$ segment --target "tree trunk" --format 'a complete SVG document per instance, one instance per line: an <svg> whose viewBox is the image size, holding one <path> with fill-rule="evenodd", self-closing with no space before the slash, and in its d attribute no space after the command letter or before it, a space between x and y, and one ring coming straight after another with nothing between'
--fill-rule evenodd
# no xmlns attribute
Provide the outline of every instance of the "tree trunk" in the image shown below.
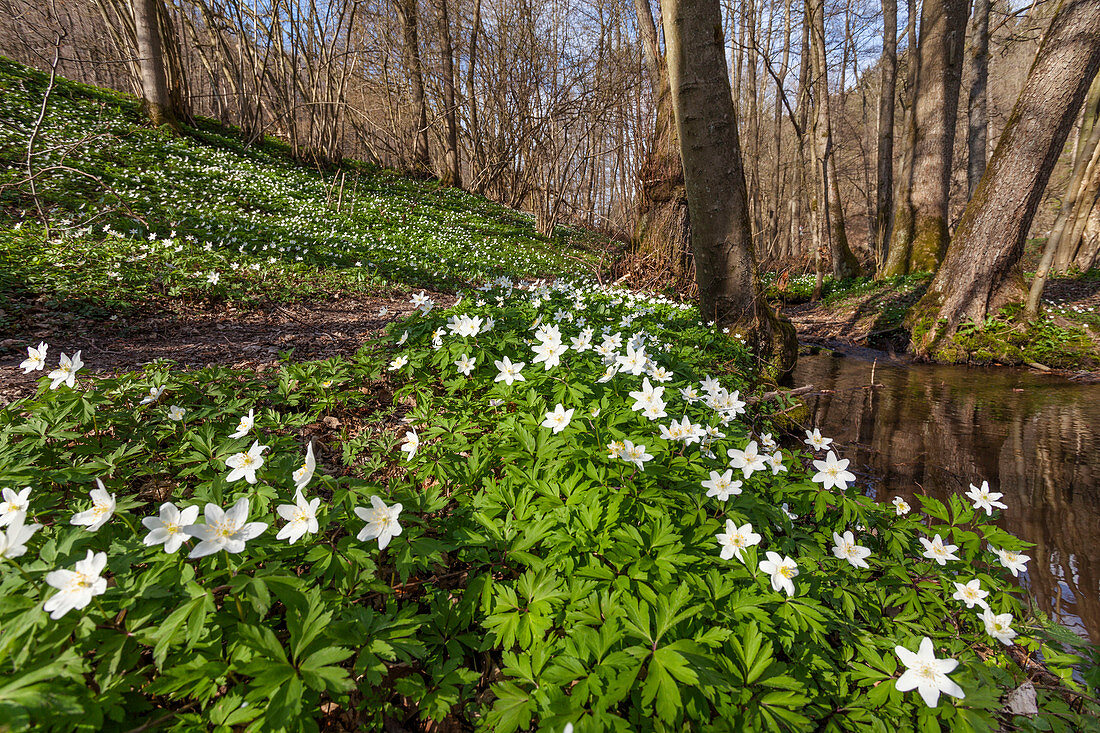
<svg viewBox="0 0 1100 733"><path fill-rule="evenodd" d="M885 262L892 224L893 204L893 161L897 58L897 0L882 0L884 29L883 34L883 47L880 65L881 74L877 122L877 169L874 250L877 268L881 269Z"/></svg>
<svg viewBox="0 0 1100 733"><path fill-rule="evenodd" d="M1100 66L1100 0L1062 0L1042 41L1023 88L1012 111L988 167L964 213L944 263L926 293L911 315L918 354L958 360L961 355L950 349L950 340L963 322L980 322L1005 304L1023 299L1023 278L1018 266L1028 231L1051 172L1060 155L1091 82Z"/></svg>
<svg viewBox="0 0 1100 733"><path fill-rule="evenodd" d="M815 113L813 125L815 172L818 202L822 202L822 212L827 222L823 231L829 246L833 279L837 281L861 275L861 269L847 242L843 208L836 171L830 110L825 39L824 0L808 0L805 4L806 20L809 25L811 48L811 68Z"/></svg>
<svg viewBox="0 0 1100 733"><path fill-rule="evenodd" d="M1053 246L1054 270L1062 272L1067 271L1073 264L1082 265L1077 261L1084 224L1097 201L1097 192L1100 188L1100 140L1097 136L1100 129L1100 75L1093 82L1082 115L1082 127L1080 134L1085 141L1084 145L1078 144L1074 170L1082 169L1080 180L1071 181L1059 218L1051 232L1048 244Z"/></svg>
<svg viewBox="0 0 1100 733"><path fill-rule="evenodd" d="M944 256L949 238L948 209L952 159L961 79L962 55L967 13L967 0L925 0L921 10L919 43L915 54L911 53L915 77L911 132L913 136L911 183L906 198L898 197L895 211L893 236L884 275L891 276L936 269Z"/></svg>
<svg viewBox="0 0 1100 733"><path fill-rule="evenodd" d="M133 0L132 7L137 45L140 79L145 112L153 126L169 125L174 128L179 127L169 90L158 6L161 0Z"/></svg>
<svg viewBox="0 0 1100 733"><path fill-rule="evenodd" d="M479 194L484 192L484 183L481 171L484 161L478 112L478 106L475 82L475 73L477 58L478 39L481 21L481 0L475 0L469 46L469 55L466 82L466 91L469 114L470 135L473 149L472 174L474 178L474 188Z"/></svg>
<svg viewBox="0 0 1100 733"><path fill-rule="evenodd" d="M973 15L973 25L972 42L969 59L972 80L968 98L968 166L967 170L968 198L972 197L986 166L987 132L988 126L987 99L989 29L989 15L992 4L991 0L975 0Z"/></svg>
<svg viewBox="0 0 1100 733"><path fill-rule="evenodd" d="M412 171L418 175L431 175L427 131L427 117L421 59L419 47L417 0L394 0L402 29L404 46L403 53L410 83L410 100L414 110L414 121L413 146L411 164Z"/></svg>
<svg viewBox="0 0 1100 733"><path fill-rule="evenodd" d="M1096 124L1100 103L1100 76L1097 76L1089 93L1080 132L1085 139L1083 145L1078 141L1074 165L1066 195L1062 202L1061 210L1045 244L1043 254L1029 289L1025 313L1028 321L1034 321L1039 315L1042 295L1049 274L1058 255L1066 256L1066 267L1076 253L1076 244L1070 245L1074 223L1084 208L1091 208L1095 203L1095 195L1090 201L1088 196L1090 178L1100 181L1100 124Z"/></svg>
<svg viewBox="0 0 1100 733"><path fill-rule="evenodd" d="M725 46L718 0L663 0L662 9L669 82L682 156L688 202L691 213L691 242L695 260L701 315L704 320L713 320L718 327L730 326L745 335L754 353L778 375L787 374L793 367L798 345L792 324L779 320L764 299L754 255L738 129L724 53Z"/></svg>
<svg viewBox="0 0 1100 733"><path fill-rule="evenodd" d="M689 240L690 222L686 192L666 63L659 50L657 32L649 0L634 0L636 17L656 107L655 127L645 159L639 171L639 206L635 220L633 244L641 265L668 272L674 282L683 282L689 277L692 261Z"/></svg>
<svg viewBox="0 0 1100 733"><path fill-rule="evenodd" d="M440 38L442 63L445 134L444 162L441 180L443 186L461 188L462 184L458 146L458 128L457 124L454 63L450 27L448 0L440 0L439 34Z"/></svg>

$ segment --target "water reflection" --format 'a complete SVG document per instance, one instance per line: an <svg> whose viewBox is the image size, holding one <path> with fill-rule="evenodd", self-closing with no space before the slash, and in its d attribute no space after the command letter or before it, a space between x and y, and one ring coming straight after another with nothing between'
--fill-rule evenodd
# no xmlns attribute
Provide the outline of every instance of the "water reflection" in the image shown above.
<svg viewBox="0 0 1100 733"><path fill-rule="evenodd" d="M1096 547L1100 537L1100 387L1027 372L891 362L874 364L857 357L801 356L795 375L795 385L811 384L834 393L808 399L814 425L844 445L844 452L877 499L923 492L941 498L987 479L1010 509L1002 512L1001 526L1034 545L1024 584L1042 607L1094 642L1100 641L1100 558ZM877 388L870 390L872 368Z"/></svg>

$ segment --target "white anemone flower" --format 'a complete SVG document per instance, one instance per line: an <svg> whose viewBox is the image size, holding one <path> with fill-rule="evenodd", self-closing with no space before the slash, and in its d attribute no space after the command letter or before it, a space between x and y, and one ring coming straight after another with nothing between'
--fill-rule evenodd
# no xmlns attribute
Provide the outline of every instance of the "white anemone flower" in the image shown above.
<svg viewBox="0 0 1100 733"><path fill-rule="evenodd" d="M623 443L622 459L636 466L638 470L644 470L644 463L654 458L654 456L648 453L645 446L641 444L635 444L626 439Z"/></svg>
<svg viewBox="0 0 1100 733"><path fill-rule="evenodd" d="M972 500L976 510L985 510L987 517L991 515L994 508L999 508L1004 509L1008 506L999 500L1003 495L1002 493L991 492L987 481L983 481L979 488L970 483L970 491L966 492L966 496Z"/></svg>
<svg viewBox="0 0 1100 733"><path fill-rule="evenodd" d="M744 562L741 552L748 547L758 545L762 536L754 532L751 524L747 523L738 528L732 520L727 519L725 523L725 532L715 535L721 547L721 558L725 561L735 556L739 561Z"/></svg>
<svg viewBox="0 0 1100 733"><path fill-rule="evenodd" d="M976 578L965 584L954 581L955 591L952 597L956 600L962 601L968 608L972 608L976 605L984 609L988 608L988 604L984 600L989 594L989 592L981 588L980 580Z"/></svg>
<svg viewBox="0 0 1100 733"><path fill-rule="evenodd" d="M317 512L321 499L316 497L311 500L307 501L299 488L295 495L295 503L277 506L277 513L287 522L276 535L276 539L287 539L292 545L305 534L316 534L319 530L319 524L317 518Z"/></svg>
<svg viewBox="0 0 1100 733"><path fill-rule="evenodd" d="M834 546L831 551L839 559L847 560L852 565L859 568L869 568L866 558L871 555L871 549L857 544L852 531L847 531L842 535L834 531Z"/></svg>
<svg viewBox="0 0 1100 733"><path fill-rule="evenodd" d="M402 528L398 521L402 506L399 502L388 507L379 496L370 496L372 508L356 507L354 513L368 524L357 534L358 541L368 541L376 538L380 550L385 549L393 537L402 534Z"/></svg>
<svg viewBox="0 0 1100 733"><path fill-rule="evenodd" d="M910 505L901 497L894 497L891 503L895 508L897 516L902 516L908 514L911 510Z"/></svg>
<svg viewBox="0 0 1100 733"><path fill-rule="evenodd" d="M77 351L71 358L62 352L58 368L50 372L47 376L51 381L50 390L56 389L63 383L69 387L74 389L77 372L83 367L84 363L81 359L81 351Z"/></svg>
<svg viewBox="0 0 1100 733"><path fill-rule="evenodd" d="M707 494L708 497L715 497L720 501L727 501L731 496L742 494L742 481L732 479L732 469L727 469L724 473L720 474L716 471L710 471L709 475L709 479L702 482L703 487L708 489Z"/></svg>
<svg viewBox="0 0 1100 733"><path fill-rule="evenodd" d="M557 434L563 431L570 423L575 410L573 409L566 410L560 402L553 410L546 413L544 421L541 424L542 427L551 428L553 434Z"/></svg>
<svg viewBox="0 0 1100 733"><path fill-rule="evenodd" d="M820 429L816 428L813 431L805 430L806 436L804 443L815 450L823 450L829 446L833 441L831 438L823 437L820 432Z"/></svg>
<svg viewBox="0 0 1100 733"><path fill-rule="evenodd" d="M160 506L158 517L145 517L140 521L150 531L142 541L147 546L163 544L166 553L173 554L177 551L188 537L184 528L196 522L199 512L199 506L187 506L181 511L171 502L166 502Z"/></svg>
<svg viewBox="0 0 1100 733"><path fill-rule="evenodd" d="M231 483L243 478L250 484L257 483L256 473L265 463L262 453L268 446L259 444L258 440L254 442L247 452L240 452L229 457L225 462L227 466L232 469L226 478L227 482Z"/></svg>
<svg viewBox="0 0 1100 733"><path fill-rule="evenodd" d="M961 699L966 696L961 687L946 676L958 666L958 661L950 658L940 659L935 658L933 645L930 638L923 637L919 647L919 651L915 653L899 645L895 647L895 653L907 669L895 683L896 688L900 693L916 689L928 707L937 707L940 694L943 693Z"/></svg>
<svg viewBox="0 0 1100 733"><path fill-rule="evenodd" d="M26 543L42 525L36 523L25 525L25 513L19 512L10 518L5 530L0 532L0 559L13 559L23 555L27 552Z"/></svg>
<svg viewBox="0 0 1100 733"><path fill-rule="evenodd" d="M420 440L418 434L414 431L416 430L406 431L405 440L400 450L408 454L406 458L407 461L411 461L415 455L420 445Z"/></svg>
<svg viewBox="0 0 1100 733"><path fill-rule="evenodd" d="M292 477L295 483L296 490L300 491L306 487L311 480L316 470L316 463L311 440L307 448L307 452L303 463L298 469L293 472Z"/></svg>
<svg viewBox="0 0 1100 733"><path fill-rule="evenodd" d="M1011 571L1013 576L1017 578L1021 571L1026 571L1026 565L1030 558L1029 556L1013 551L991 548L993 552L997 555L1002 566Z"/></svg>
<svg viewBox="0 0 1100 733"><path fill-rule="evenodd" d="M793 596L795 592L793 580L799 573L797 563L788 556L782 557L776 553L768 551L766 560L760 562L759 566L762 571L770 575L772 589L778 591L785 591L788 596Z"/></svg>
<svg viewBox="0 0 1100 733"><path fill-rule="evenodd" d="M1011 628L1013 618L1011 613L998 614L994 614L989 608L985 608L980 617L983 622L987 634L1000 641L1007 646L1013 645L1013 639L1017 636L1017 632Z"/></svg>
<svg viewBox="0 0 1100 733"><path fill-rule="evenodd" d="M476 358L472 358L463 353L460 358L455 361L455 365L459 373L469 377L476 364Z"/></svg>
<svg viewBox="0 0 1100 733"><path fill-rule="evenodd" d="M162 397L165 390L165 386L155 386L150 388L148 394L140 402L141 405L150 404L158 401Z"/></svg>
<svg viewBox="0 0 1100 733"><path fill-rule="evenodd" d="M168 410L168 416L170 420L177 422L183 420L187 409L175 405L171 405Z"/></svg>
<svg viewBox="0 0 1100 733"><path fill-rule="evenodd" d="M3 488L2 493L3 500L0 504L0 528L9 524L18 516L24 515L29 511L29 496L31 492L31 487L25 487L22 491L16 492L9 488Z"/></svg>
<svg viewBox="0 0 1100 733"><path fill-rule="evenodd" d="M39 347L28 347L27 351L28 355L27 359L20 363L19 367L23 369L25 374L35 371L43 370L45 368L48 345L44 342L40 342Z"/></svg>
<svg viewBox="0 0 1100 733"><path fill-rule="evenodd" d="M190 536L201 541L190 551L189 558L200 558L223 550L232 554L238 554L245 549L246 542L262 534L269 525L263 522L247 522L249 510L249 500L243 496L227 511L212 503L207 503L205 507L205 523L191 524L184 527L184 531Z"/></svg>
<svg viewBox="0 0 1100 733"><path fill-rule="evenodd" d="M727 449L727 455L730 460L729 467L741 470L745 479L749 479L754 472L766 470L765 458L759 451L757 441L750 441L744 449Z"/></svg>
<svg viewBox="0 0 1100 733"><path fill-rule="evenodd" d="M499 372L493 382L504 381L506 385L511 386L514 381L526 381L524 377L521 373L522 368L525 366L525 362L512 362L509 357L505 356L502 360L493 361Z"/></svg>
<svg viewBox="0 0 1100 733"><path fill-rule="evenodd" d="M814 460L813 465L819 471L812 478L813 482L821 483L823 489L828 490L832 488L836 488L842 491L847 490L848 484L856 480L855 475L848 471L849 459L838 459L830 449L824 461Z"/></svg>
<svg viewBox="0 0 1100 733"><path fill-rule="evenodd" d="M229 436L230 438L235 439L241 438L248 434L253 428L255 424L255 420L254 409L250 409L248 415L241 418L238 424L236 431Z"/></svg>
<svg viewBox="0 0 1100 733"><path fill-rule="evenodd" d="M83 609L90 603L93 597L103 594L106 590L107 582L101 575L107 563L107 556L105 552L94 553L88 549L85 559L77 561L73 570L61 569L52 571L46 575L45 582L59 591L44 602L43 608L55 620L61 618L69 611Z"/></svg>
<svg viewBox="0 0 1100 733"><path fill-rule="evenodd" d="M114 494L108 493L100 479L96 477L97 488L90 491L90 496L92 503L92 507L76 514L70 519L70 524L80 526L87 526L88 530L94 532L104 525L112 516L116 507L116 498Z"/></svg>
<svg viewBox="0 0 1100 733"><path fill-rule="evenodd" d="M923 556L936 562L941 566L945 565L947 560L960 560L954 553L959 548L955 545L945 545L940 535L937 533L931 541L923 537L918 538L925 548Z"/></svg>
<svg viewBox="0 0 1100 733"><path fill-rule="evenodd" d="M396 371L401 369L408 364L408 357L405 355L399 355L393 359L388 367L388 371Z"/></svg>

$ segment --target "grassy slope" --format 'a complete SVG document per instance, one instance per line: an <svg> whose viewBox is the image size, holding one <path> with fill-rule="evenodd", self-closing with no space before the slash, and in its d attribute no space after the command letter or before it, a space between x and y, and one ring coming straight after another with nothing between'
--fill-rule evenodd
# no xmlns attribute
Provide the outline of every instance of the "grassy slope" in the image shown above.
<svg viewBox="0 0 1100 733"><path fill-rule="evenodd" d="M292 162L285 146L272 140L246 147L226 128L202 119L179 137L144 127L135 98L58 79L32 157L39 197L50 227L39 224L35 204L26 185L26 145L47 88L47 76L0 57L0 335L15 328L22 318L42 309L101 316L152 305L164 298L249 305L367 292L397 281L416 287L447 288L500 275L556 275L589 268L598 258L577 245L583 235L564 229L552 240L537 235L530 217L459 190L440 188L436 182L411 180L384 169L352 162L339 171L318 170ZM216 272L218 284L207 281Z"/></svg>

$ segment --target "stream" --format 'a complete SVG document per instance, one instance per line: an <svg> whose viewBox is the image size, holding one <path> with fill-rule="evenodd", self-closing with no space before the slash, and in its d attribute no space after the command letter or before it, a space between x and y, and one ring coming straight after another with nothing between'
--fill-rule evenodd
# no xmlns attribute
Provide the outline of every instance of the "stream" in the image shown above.
<svg viewBox="0 0 1100 733"><path fill-rule="evenodd" d="M806 397L811 414L808 422L841 444L838 456L849 458L862 488L879 502L900 494L917 510L914 494L925 493L941 499L987 480L992 490L1004 493L999 525L1035 546L1025 552L1032 558L1019 582L1041 607L1094 644L1100 641L1100 386L1016 369L994 369L907 363L878 352L856 351L846 356L800 355L794 376L794 386L809 385L832 393Z"/></svg>

